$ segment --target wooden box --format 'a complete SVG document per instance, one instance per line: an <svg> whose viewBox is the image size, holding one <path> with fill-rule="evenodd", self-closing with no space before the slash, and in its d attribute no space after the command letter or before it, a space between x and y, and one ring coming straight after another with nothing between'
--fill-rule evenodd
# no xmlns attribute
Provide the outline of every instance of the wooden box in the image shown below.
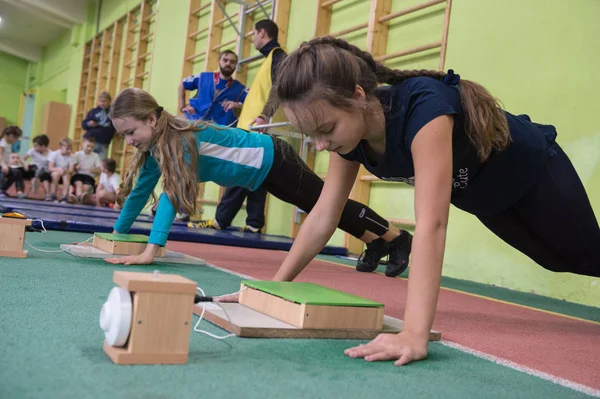
<svg viewBox="0 0 600 399"><path fill-rule="evenodd" d="M307 329L348 329L381 330L383 326L384 310L384 305L380 303L310 283L292 282L254 281L243 281L238 303L297 327Z"/></svg>
<svg viewBox="0 0 600 399"><path fill-rule="evenodd" d="M93 246L108 253L116 255L138 255L144 252L147 246L148 237L144 235L96 233L93 240ZM156 252L155 257L166 257L166 247L162 247Z"/></svg>
<svg viewBox="0 0 600 399"><path fill-rule="evenodd" d="M26 226L31 226L32 221L29 219L22 219L3 217L0 220L0 257L26 258L28 251L24 250L25 232Z"/></svg>
<svg viewBox="0 0 600 399"><path fill-rule="evenodd" d="M111 347L105 340L103 350L115 364L182 364L187 362L189 349L189 340L193 314L194 296L196 292L196 282L177 275L115 271L113 281L118 285L131 293L133 300L131 327L128 339L124 347Z"/></svg>

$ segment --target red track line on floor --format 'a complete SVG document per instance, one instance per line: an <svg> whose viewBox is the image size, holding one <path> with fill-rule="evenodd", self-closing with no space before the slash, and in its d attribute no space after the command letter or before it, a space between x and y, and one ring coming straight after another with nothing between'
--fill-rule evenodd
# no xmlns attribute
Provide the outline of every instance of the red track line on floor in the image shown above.
<svg viewBox="0 0 600 399"><path fill-rule="evenodd" d="M441 332L443 339L562 378L600 390L600 326L526 308L520 307L448 290L441 290L439 298L435 322L433 328ZM403 318L407 281L403 279L393 279L374 273L361 274L352 269L327 262L314 260L302 273L296 281L308 281L351 293L382 302L386 305L386 315ZM218 266L259 279L271 279L285 257L286 252L178 242L169 242L168 248L201 258Z"/></svg>

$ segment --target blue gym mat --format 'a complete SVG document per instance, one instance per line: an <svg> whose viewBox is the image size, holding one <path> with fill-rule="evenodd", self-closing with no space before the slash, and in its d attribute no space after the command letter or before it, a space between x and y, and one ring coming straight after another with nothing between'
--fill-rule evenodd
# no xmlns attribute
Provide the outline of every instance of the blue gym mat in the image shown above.
<svg viewBox="0 0 600 399"><path fill-rule="evenodd" d="M62 215L87 216L105 218L115 220L118 218L120 211L109 208L100 208L88 205L64 204L49 202L34 201L30 202L22 202L19 200L5 201L0 199L0 203L6 212L10 212L15 211L19 212L24 211L40 211ZM135 219L141 221L147 221L151 222L154 219L150 216L145 214L141 214ZM186 222L175 220L174 224L188 225Z"/></svg>
<svg viewBox="0 0 600 399"><path fill-rule="evenodd" d="M37 208L44 207L50 207L53 209L63 209L84 211L88 211L92 210L109 214L114 214L118 215L121 211L110 208L100 208L89 205L62 203L56 203L48 201L44 201L27 199L18 199L11 197L7 197L0 199L0 205L6 208L29 207L33 207Z"/></svg>
<svg viewBox="0 0 600 399"><path fill-rule="evenodd" d="M29 218L42 220L46 229L88 233L103 232L109 233L113 231L113 225L120 211L107 208L97 208L85 205L67 204L58 204L40 201L5 198L0 200L0 205L6 211L15 211L23 214ZM242 232L232 228L226 230L198 229L189 228L184 222L177 222L172 225L168 238L170 240L263 249L280 250L288 251L294 241L290 237ZM149 235L153 220L145 216L140 216L132 226L129 233ZM320 253L326 255L347 255L347 249L343 247L327 246ZM41 224L35 220L32 225L36 228L41 228Z"/></svg>

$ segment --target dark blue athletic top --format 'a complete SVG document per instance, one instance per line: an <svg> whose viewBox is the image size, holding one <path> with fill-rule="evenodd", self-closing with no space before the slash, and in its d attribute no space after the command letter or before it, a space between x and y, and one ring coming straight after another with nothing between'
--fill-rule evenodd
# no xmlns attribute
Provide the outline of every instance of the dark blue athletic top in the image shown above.
<svg viewBox="0 0 600 399"><path fill-rule="evenodd" d="M366 141L362 142L348 154L340 155L345 159L360 162L374 175L384 180L399 181L414 185L414 167L411 149L412 142L420 129L433 119L443 115L454 116L453 139L453 183L451 203L463 210L478 215L494 214L513 205L532 187L549 157L555 154L553 147L557 132L553 126L532 123L527 115L515 116L505 111L512 141L506 149L499 151L494 150L485 162L481 163L475 148L466 134L464 116L458 88L432 78L417 77L392 86L379 87L376 94L384 109L386 124L386 151L380 163L368 159L365 150Z"/></svg>

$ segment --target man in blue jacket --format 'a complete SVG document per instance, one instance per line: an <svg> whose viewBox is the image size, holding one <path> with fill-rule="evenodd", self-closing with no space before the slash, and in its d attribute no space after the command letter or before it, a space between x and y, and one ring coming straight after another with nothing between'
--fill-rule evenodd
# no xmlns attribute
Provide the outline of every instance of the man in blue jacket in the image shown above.
<svg viewBox="0 0 600 399"><path fill-rule="evenodd" d="M235 126L237 121L234 109L241 108L247 93L247 89L242 83L232 78L238 60L236 54L230 50L225 50L219 56L219 72L204 72L185 78L179 87L179 109L189 119L210 121L220 125L229 126ZM191 99L188 106L185 102L185 91L192 91L197 90L196 95Z"/></svg>
<svg viewBox="0 0 600 399"><path fill-rule="evenodd" d="M109 111L112 99L110 94L106 91L101 91L98 97L97 107L92 109L88 112L86 117L82 122L82 128L87 131L82 138L94 138L96 142L94 152L98 154L101 160L105 159L107 155L107 151L115 132L112 122L108 116Z"/></svg>

